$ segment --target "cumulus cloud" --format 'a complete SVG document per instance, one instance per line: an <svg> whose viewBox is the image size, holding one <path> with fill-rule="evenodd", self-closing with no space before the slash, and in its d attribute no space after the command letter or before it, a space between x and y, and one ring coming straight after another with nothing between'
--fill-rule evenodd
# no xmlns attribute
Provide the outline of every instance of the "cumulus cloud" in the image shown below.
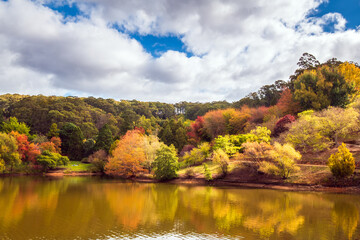
<svg viewBox="0 0 360 240"><path fill-rule="evenodd" d="M341 60L360 61L360 53L354 50L360 48L360 30L346 30L346 20L340 13L330 13L318 18L308 16L324 1L318 0L290 1L286 0L262 1L216 0L212 1L202 0L162 0L156 1L136 0L132 1L120 0L64 0L60 1L42 0L35 1L25 0L0 1L0 64L0 91L39 94L55 94L59 95L70 92L83 96L89 95L125 99L132 99L174 102L185 100L194 101L237 100L265 84L269 84L279 79L285 79L296 70L296 62L303 52L313 53L321 62L336 56ZM130 37L130 33L149 34L160 36L179 36L186 47L195 56L187 57L185 53L170 50L163 53L156 59L142 47L141 43ZM75 4L83 14L72 18L66 18L45 4ZM323 31L328 26L332 26L333 32ZM119 26L123 31L119 33L113 26Z"/></svg>

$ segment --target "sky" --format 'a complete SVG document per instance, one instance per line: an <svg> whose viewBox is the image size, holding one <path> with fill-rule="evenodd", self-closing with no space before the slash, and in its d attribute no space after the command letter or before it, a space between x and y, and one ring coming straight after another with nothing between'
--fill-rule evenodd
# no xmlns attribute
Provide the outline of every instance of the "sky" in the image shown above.
<svg viewBox="0 0 360 240"><path fill-rule="evenodd" d="M268 1L262 0L158 0L154 1L140 0L0 0L0 94L13 93L37 95L79 96L83 97L88 96L107 98L175 103L180 101L205 102L226 100L230 102L238 100L266 84L271 84L279 79L287 80L297 67L296 63L304 52L312 53L321 63L334 57L342 61L360 62L360 0L303 0L299 1L279 0Z"/></svg>

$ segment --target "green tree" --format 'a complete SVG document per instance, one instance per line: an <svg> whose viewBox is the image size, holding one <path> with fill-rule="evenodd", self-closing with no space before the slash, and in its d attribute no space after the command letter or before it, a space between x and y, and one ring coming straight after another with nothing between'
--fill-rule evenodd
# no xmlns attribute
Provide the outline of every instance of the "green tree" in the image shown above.
<svg viewBox="0 0 360 240"><path fill-rule="evenodd" d="M349 103L351 98L355 91L353 85L346 81L343 75L338 71L336 67L331 67L324 65L322 66L315 69L317 70L306 70L301 74L297 78L294 82L294 95L295 99L299 101L303 109L312 109L319 110L332 106L344 107Z"/></svg>
<svg viewBox="0 0 360 240"><path fill-rule="evenodd" d="M37 157L37 163L41 165L46 172L48 169L52 169L62 165L68 165L70 162L68 158L69 157L63 156L61 154L48 151L44 151L42 154Z"/></svg>
<svg viewBox="0 0 360 240"><path fill-rule="evenodd" d="M95 151L97 151L101 149L105 150L108 153L113 142L113 136L111 131L108 125L106 123L100 130L96 140L95 149Z"/></svg>
<svg viewBox="0 0 360 240"><path fill-rule="evenodd" d="M47 136L50 140L53 137L59 137L59 131L58 127L56 123L53 123L50 127L48 134L47 132Z"/></svg>
<svg viewBox="0 0 360 240"><path fill-rule="evenodd" d="M79 127L72 123L67 123L61 128L60 132L60 136L62 143L62 152L71 159L74 160L81 160L81 159L83 155L83 142L84 138L81 130Z"/></svg>
<svg viewBox="0 0 360 240"><path fill-rule="evenodd" d="M200 164L206 160L210 155L210 150L211 148L209 143L205 142L204 142L197 148L193 148L190 152L186 152L184 156L183 157L183 161L185 162L186 166L190 166Z"/></svg>
<svg viewBox="0 0 360 240"><path fill-rule="evenodd" d="M177 172L179 168L177 153L175 147L171 145L170 147L168 146L163 145L157 152L157 156L154 162L155 173L154 171L154 173L156 178L162 180L167 180L172 179L177 177Z"/></svg>
<svg viewBox="0 0 360 240"><path fill-rule="evenodd" d="M277 174L283 178L287 178L294 172L298 171L300 168L296 165L296 161L297 161L301 159L301 154L293 148L290 144L286 144L282 145L276 142L275 141L274 147L274 151L272 151L271 156L271 157L275 162L277 166L278 170Z"/></svg>
<svg viewBox="0 0 360 240"><path fill-rule="evenodd" d="M12 131L17 132L21 134L27 134L25 135L29 136L30 129L25 123L19 122L18 123L18 119L15 117L10 117L8 121L2 122L1 127L1 131L6 133L10 133Z"/></svg>
<svg viewBox="0 0 360 240"><path fill-rule="evenodd" d="M354 173L355 167L355 161L351 153L346 146L346 144L342 143L339 147L337 152L333 154L332 154L328 160L328 165L333 175L338 178L349 176Z"/></svg>
<svg viewBox="0 0 360 240"><path fill-rule="evenodd" d="M12 136L5 133L0 133L0 165L1 165L0 169L4 170L6 166L9 166L12 172L13 168L21 163L20 154L19 156L18 149L17 140Z"/></svg>

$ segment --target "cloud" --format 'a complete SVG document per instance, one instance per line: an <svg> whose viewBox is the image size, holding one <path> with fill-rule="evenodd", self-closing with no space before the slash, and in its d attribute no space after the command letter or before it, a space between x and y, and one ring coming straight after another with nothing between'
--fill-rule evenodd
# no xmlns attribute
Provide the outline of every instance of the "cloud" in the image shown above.
<svg viewBox="0 0 360 240"><path fill-rule="evenodd" d="M289 1L285 0L264 1L214 0L183 0L134 1L116 0L63 0L61 4L76 4L82 15L65 19L63 15L43 5L55 2L48 0L35 1L23 0L0 1L0 92L15 92L37 94L61 94L72 92L82 96L92 95L120 99L132 99L174 102L185 100L194 101L237 100L265 84L269 84L279 79L286 79L295 71L297 61L303 52L313 53L321 62L336 56L341 60L360 61L360 53L354 50L360 48L360 30L346 30L346 20L340 13L330 13L318 18L308 17L323 2L319 0ZM131 38L129 33L145 34L161 36L179 36L188 50L195 55L188 58L185 53L169 50L164 52L157 58L152 57L139 42ZM120 32L111 27L115 25L120 26L124 31ZM334 31L328 32L323 29L330 26Z"/></svg>

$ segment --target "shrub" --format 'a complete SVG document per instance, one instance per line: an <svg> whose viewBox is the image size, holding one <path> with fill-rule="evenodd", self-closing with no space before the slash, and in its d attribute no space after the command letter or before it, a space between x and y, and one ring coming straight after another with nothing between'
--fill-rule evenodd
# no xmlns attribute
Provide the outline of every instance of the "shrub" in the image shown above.
<svg viewBox="0 0 360 240"><path fill-rule="evenodd" d="M267 161L263 161L259 163L259 167L258 171L261 172L262 172L269 175L278 175L279 173L279 168L273 163Z"/></svg>
<svg viewBox="0 0 360 240"><path fill-rule="evenodd" d="M229 158L226 153L222 150L220 149L218 149L213 152L212 161L220 165L221 171L224 176L228 173Z"/></svg>
<svg viewBox="0 0 360 240"><path fill-rule="evenodd" d="M209 181L213 179L212 176L212 174L206 163L203 164L204 170L204 175L206 180Z"/></svg>
<svg viewBox="0 0 360 240"><path fill-rule="evenodd" d="M267 143L263 142L257 143L259 142L248 142L243 144L244 148L245 146L244 157L253 161L259 162L266 159L269 159L270 155L270 151L273 149L271 145Z"/></svg>
<svg viewBox="0 0 360 240"><path fill-rule="evenodd" d="M190 166L198 164L200 164L208 158L210 154L210 147L209 143L203 143L197 148L192 149L190 153L186 152L183 158L183 159L186 165L186 166Z"/></svg>
<svg viewBox="0 0 360 240"><path fill-rule="evenodd" d="M274 151L271 152L270 157L275 161L278 168L278 175L285 179L289 177L291 173L295 172L299 170L299 166L296 166L296 161L297 161L301 159L301 154L293 148L290 144L286 144L282 145L276 142L274 145Z"/></svg>
<svg viewBox="0 0 360 240"><path fill-rule="evenodd" d="M66 165L70 162L68 158L68 157L60 155L59 153L55 153L47 151L44 151L42 154L37 157L37 163L41 165L46 172L49 169L55 168L58 166L62 165Z"/></svg>
<svg viewBox="0 0 360 240"><path fill-rule="evenodd" d="M195 172L193 168L188 168L185 173L185 176L188 178L194 178L195 176Z"/></svg>
<svg viewBox="0 0 360 240"><path fill-rule="evenodd" d="M276 123L274 131L274 136L278 136L282 133L289 130L289 124L295 121L295 117L289 114L288 114L278 120Z"/></svg>
<svg viewBox="0 0 360 240"><path fill-rule="evenodd" d="M328 161L328 165L333 175L338 178L349 176L354 173L355 167L355 161L351 153L346 146L346 144L342 143L343 144L339 146L337 153L331 155Z"/></svg>
<svg viewBox="0 0 360 240"><path fill-rule="evenodd" d="M91 162L93 166L91 170L94 172L103 172L105 171L105 167L107 160L107 154L105 150L102 149L98 151L89 156L88 161L90 164Z"/></svg>

